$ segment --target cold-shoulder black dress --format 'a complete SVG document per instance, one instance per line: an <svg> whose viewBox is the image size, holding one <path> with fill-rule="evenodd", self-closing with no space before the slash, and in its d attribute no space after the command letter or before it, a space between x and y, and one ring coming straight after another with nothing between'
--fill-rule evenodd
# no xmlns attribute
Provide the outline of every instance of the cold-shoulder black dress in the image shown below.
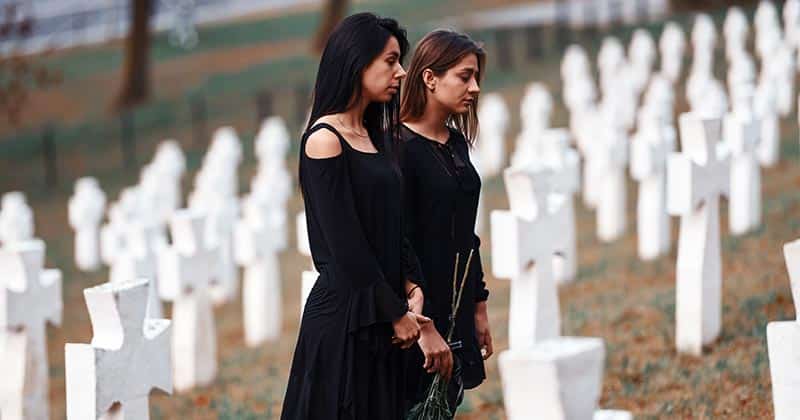
<svg viewBox="0 0 800 420"><path fill-rule="evenodd" d="M355 149L330 125L321 122L304 134L300 148L300 182L305 204L308 232L313 262L320 275L309 295L303 314L281 416L285 420L391 420L404 418L404 350L390 343L393 332L391 322L405 314L408 308L404 293L404 275L413 276L414 264L404 258L402 177L387 145L373 141L379 153L366 153ZM343 152L335 157L319 159L309 158L305 152L307 136L319 129L331 130L339 138Z"/></svg>

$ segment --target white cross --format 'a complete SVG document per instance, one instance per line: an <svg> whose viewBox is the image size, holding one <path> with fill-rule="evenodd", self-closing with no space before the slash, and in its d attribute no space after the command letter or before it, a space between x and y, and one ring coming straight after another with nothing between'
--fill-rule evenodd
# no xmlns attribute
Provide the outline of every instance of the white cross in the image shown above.
<svg viewBox="0 0 800 420"><path fill-rule="evenodd" d="M99 234L99 226L102 220L107 198L95 178L85 177L77 180L75 186L75 193L70 199L68 205L69 222L75 231L74 251L76 264L78 268L84 271L94 271L100 267Z"/></svg>
<svg viewBox="0 0 800 420"><path fill-rule="evenodd" d="M122 229L122 247L117 250L115 259L110 271L110 281L114 283L124 282L140 278L150 279L150 294L148 308L148 317L159 319L163 314L160 300L158 298L158 256L161 250L167 247L164 233L161 227L150 225L137 221L130 221Z"/></svg>
<svg viewBox="0 0 800 420"><path fill-rule="evenodd" d="M797 350L800 346L800 239L784 245L783 250L795 307L795 320L770 322L767 326L767 337L769 361L774 409L775 420L787 420L794 419L800 411L800 399L796 398L800 390L800 361Z"/></svg>
<svg viewBox="0 0 800 420"><path fill-rule="evenodd" d="M125 418L147 420L149 416L148 395L155 388L167 393L172 393L171 361L170 350L171 324L170 320L146 318L149 284L144 278L120 283L107 283L83 290L94 334L91 344L65 344L65 365L67 420L101 419L106 420Z"/></svg>
<svg viewBox="0 0 800 420"><path fill-rule="evenodd" d="M741 235L756 229L761 223L761 177L759 164L756 157L760 130L760 123L754 116L751 105L753 96L752 85L739 86L739 93L744 97L739 107L725 117L723 124L725 139L725 144L731 152L731 160L729 196L729 224L731 233L735 235Z"/></svg>
<svg viewBox="0 0 800 420"><path fill-rule="evenodd" d="M301 211L296 218L296 229L298 250L303 256L311 257L311 253L307 228L306 213ZM309 257L310 263L310 269L306 270L301 273L301 291L300 310L301 316L308 297L319 275L313 264L313 260Z"/></svg>
<svg viewBox="0 0 800 420"><path fill-rule="evenodd" d="M493 270L495 276L512 279L509 324L509 340L511 348L527 348L542 340L560 336L560 317L557 291L553 271L553 256L565 249L562 233L565 221L563 206L551 206L548 202L551 172L529 168L509 168L503 172L511 211L493 211L491 215Z"/></svg>
<svg viewBox="0 0 800 420"><path fill-rule="evenodd" d="M597 237L604 242L610 242L619 238L625 231L627 226L625 170L628 159L628 146L627 135L624 129L613 122L613 115L609 115L611 110L601 110L596 121L600 125L595 128L603 131L589 149L587 156L586 172L592 174L591 183L597 184L591 187L594 191L597 209Z"/></svg>
<svg viewBox="0 0 800 420"><path fill-rule="evenodd" d="M701 355L703 345L715 340L721 330L721 290L722 284L719 219L719 198L729 194L729 179L730 163L728 158L719 158L718 145L721 134L721 121L717 119L706 119L691 113L683 113L679 119L682 153L671 154L668 163L668 210L671 215L681 216L676 271L676 345L679 352Z"/></svg>
<svg viewBox="0 0 800 420"><path fill-rule="evenodd" d="M2 198L2 203L0 206L0 244L7 245L17 241L25 241L33 238L34 232L34 223L32 210L27 204L24 193L17 191L13 191L4 194Z"/></svg>
<svg viewBox="0 0 800 420"><path fill-rule="evenodd" d="M652 107L646 107L640 110L638 130L631 143L631 165L630 169L632 177L639 182L639 189L637 205L637 227L638 241L637 245L639 257L644 260L650 260L658 257L668 252L670 244L670 223L666 205L666 170L667 158L674 150L674 144L667 139L665 135L666 131L656 109Z"/></svg>
<svg viewBox="0 0 800 420"><path fill-rule="evenodd" d="M207 385L215 378L217 369L215 324L208 290L216 278L221 257L219 248L209 246L206 241L206 219L204 215L190 210L178 210L172 216L170 226L173 245L163 251L159 261L159 290L163 299L174 300L173 309L174 330L173 334L174 382L176 390L181 391L188 390L198 385Z"/></svg>
<svg viewBox="0 0 800 420"><path fill-rule="evenodd" d="M42 240L35 239L10 243L0 250L0 264L4 277L0 284L0 358L0 368L3 378L0 382L0 415L3 419L16 420L31 418L48 418L48 375L49 371L46 338L46 323L60 326L62 317L62 280L60 270L54 269L44 270L45 244Z"/></svg>
<svg viewBox="0 0 800 420"><path fill-rule="evenodd" d="M251 195L243 201L244 217L238 221L235 230L237 262L244 267L243 301L245 338L247 345L256 346L266 341L277 340L280 335L282 323L282 310L280 265L276 254L285 244L286 233L285 212L281 209L274 209L259 202Z"/></svg>

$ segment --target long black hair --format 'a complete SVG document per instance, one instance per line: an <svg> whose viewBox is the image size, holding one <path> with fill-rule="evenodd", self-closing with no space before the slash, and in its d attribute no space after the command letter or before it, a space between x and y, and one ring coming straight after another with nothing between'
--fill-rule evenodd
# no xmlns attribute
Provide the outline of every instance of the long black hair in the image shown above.
<svg viewBox="0 0 800 420"><path fill-rule="evenodd" d="M409 49L406 32L395 19L380 17L372 13L365 12L351 15L340 22L330 34L321 57L314 90L312 107L306 130L310 129L316 120L326 115L344 112L356 104L362 93L362 77L364 70L384 49L390 37L395 37L400 47L400 62L402 62ZM400 112L399 90L388 103L371 103L366 107L364 115L364 124L376 148L384 148L383 142L379 139L391 138L392 143L399 142Z"/></svg>

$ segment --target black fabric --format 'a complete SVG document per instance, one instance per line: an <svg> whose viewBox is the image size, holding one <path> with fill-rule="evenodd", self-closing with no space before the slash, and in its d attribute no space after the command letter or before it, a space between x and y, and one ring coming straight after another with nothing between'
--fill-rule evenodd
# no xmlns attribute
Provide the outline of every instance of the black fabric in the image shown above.
<svg viewBox="0 0 800 420"><path fill-rule="evenodd" d="M479 249L481 240L474 233L481 183L479 175L470 161L468 146L462 134L450 129L450 136L445 145L424 137L404 126L401 131L403 142L400 165L403 172L406 234L420 262L425 280L424 289L425 299L424 314L432 318L440 334L445 337L450 324L449 319L453 289L452 282L456 252L460 254L458 276L463 275L470 250L475 250L470 267L451 345L454 353L461 361L464 387L470 389L479 385L485 378L485 370L476 335L474 314L477 302L486 300L489 294L484 281ZM408 354L408 396L411 405L422 398L432 376L421 369L424 358L419 347L415 345Z"/></svg>
<svg viewBox="0 0 800 420"><path fill-rule="evenodd" d="M392 329L391 322L409 310L404 295L405 259L401 254L411 249L403 242L402 204L402 178L387 149L381 146L376 154L365 153L352 148L332 126L319 123L303 136L300 148L300 176L306 211L309 240L314 264L320 274L309 296L304 310L281 416L284 420L330 419L337 420L403 419L404 361L404 351L391 343ZM304 154L307 135L318 129L331 129L339 138L344 152L332 158L314 159Z"/></svg>

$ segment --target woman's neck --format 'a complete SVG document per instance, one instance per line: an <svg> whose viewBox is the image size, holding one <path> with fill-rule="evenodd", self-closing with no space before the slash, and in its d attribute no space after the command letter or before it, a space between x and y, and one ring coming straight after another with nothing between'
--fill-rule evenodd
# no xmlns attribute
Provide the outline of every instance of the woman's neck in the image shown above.
<svg viewBox="0 0 800 420"><path fill-rule="evenodd" d="M449 131L446 122L450 116L450 112L442 107L434 104L429 100L424 111L421 116L413 120L404 121L412 130L430 139L438 141L442 143L446 142L449 137Z"/></svg>
<svg viewBox="0 0 800 420"><path fill-rule="evenodd" d="M351 108L339 114L338 118L340 123L351 129L359 130L360 131L365 129L363 121L365 110L368 104L363 99L361 101Z"/></svg>

